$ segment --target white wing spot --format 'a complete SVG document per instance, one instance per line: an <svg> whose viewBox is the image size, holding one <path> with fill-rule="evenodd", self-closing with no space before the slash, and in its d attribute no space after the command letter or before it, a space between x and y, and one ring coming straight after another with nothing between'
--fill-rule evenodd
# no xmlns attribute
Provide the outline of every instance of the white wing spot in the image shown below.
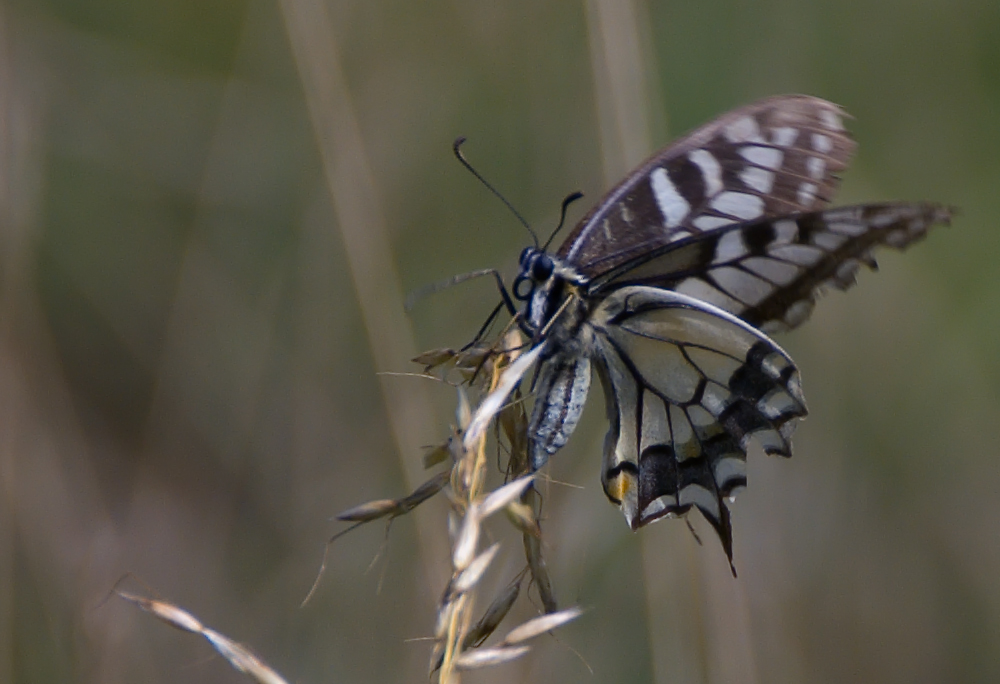
<svg viewBox="0 0 1000 684"><path fill-rule="evenodd" d="M782 417L800 410L802 406L782 388L778 387L773 389L766 395L758 401L757 407L760 412L771 420L776 420Z"/></svg>
<svg viewBox="0 0 1000 684"><path fill-rule="evenodd" d="M732 219L714 216L703 215L697 217L693 222L694 227L702 231L705 231L733 223Z"/></svg>
<svg viewBox="0 0 1000 684"><path fill-rule="evenodd" d="M838 131L843 130L843 124L840 116L836 111L830 110L824 110L820 112L820 119L827 128Z"/></svg>
<svg viewBox="0 0 1000 684"><path fill-rule="evenodd" d="M726 126L724 131L724 135L729 142L734 143L748 142L753 141L760 140L760 132L756 121L750 116L745 116Z"/></svg>
<svg viewBox="0 0 1000 684"><path fill-rule="evenodd" d="M772 256L804 267L808 267L813 265L823 258L825 253L818 248L805 245L795 244L787 244L785 245L777 245L768 247L768 253Z"/></svg>
<svg viewBox="0 0 1000 684"><path fill-rule="evenodd" d="M678 230L670 235L669 242L673 242L678 241L691 236L694 233L684 230Z"/></svg>
<svg viewBox="0 0 1000 684"><path fill-rule="evenodd" d="M696 428L704 428L716 425L718 420L701 406L695 405L686 408L685 410L692 425Z"/></svg>
<svg viewBox="0 0 1000 684"><path fill-rule="evenodd" d="M727 457L719 460L714 467L714 475L716 482L720 485L724 485L734 479L745 479L747 472L745 463L741 458L735 457Z"/></svg>
<svg viewBox="0 0 1000 684"><path fill-rule="evenodd" d="M676 459L680 462L701 456L700 444L695 437L692 427L681 409L675 406L671 406L674 450Z"/></svg>
<svg viewBox="0 0 1000 684"><path fill-rule="evenodd" d="M848 286L855 282L856 275L860 267L860 262L856 259L850 258L841 263L837 268L835 276L835 280L841 285Z"/></svg>
<svg viewBox="0 0 1000 684"><path fill-rule="evenodd" d="M815 200L817 188L816 184L812 183L802 183L799 187L797 194L797 199L800 205L807 207L811 206Z"/></svg>
<svg viewBox="0 0 1000 684"><path fill-rule="evenodd" d="M897 221L901 217L901 213L890 208L886 211L877 213L869 219L869 223L873 226L879 228L887 226Z"/></svg>
<svg viewBox="0 0 1000 684"><path fill-rule="evenodd" d="M775 320L769 320L760 325L758 329L762 332L768 335L773 335L779 333L787 332L791 327L783 321Z"/></svg>
<svg viewBox="0 0 1000 684"><path fill-rule="evenodd" d="M818 133L812 133L812 147L817 151L823 153L827 153L831 151L833 146L833 141L829 136Z"/></svg>
<svg viewBox="0 0 1000 684"><path fill-rule="evenodd" d="M775 144L781 147L788 147L792 145L798 136L799 130L793 127L778 127L772 129L772 139Z"/></svg>
<svg viewBox="0 0 1000 684"><path fill-rule="evenodd" d="M719 240L716 246L713 264L718 264L738 259L746 255L748 250L743 240L742 232L737 229L725 233Z"/></svg>
<svg viewBox="0 0 1000 684"><path fill-rule="evenodd" d="M910 241L911 237L909 233L904 229L898 229L889 233L885 238L885 242L889 247L900 248L905 247Z"/></svg>
<svg viewBox="0 0 1000 684"><path fill-rule="evenodd" d="M703 149L698 149L691 152L688 156L691 162L697 165L701 171L706 187L706 196L711 197L721 191L723 187L722 176L722 169L717 159L709 152Z"/></svg>
<svg viewBox="0 0 1000 684"><path fill-rule="evenodd" d="M790 365L790 361L779 353L773 352L766 357L761 364L762 370L774 379L778 379L785 370Z"/></svg>
<svg viewBox="0 0 1000 684"><path fill-rule="evenodd" d="M765 452L769 454L776 454L774 453L789 455L788 449L789 447L787 439L778 431L770 429L760 429L752 433Z"/></svg>
<svg viewBox="0 0 1000 684"><path fill-rule="evenodd" d="M704 392L702 396L701 405L713 416L718 417L727 407L731 395L728 391L720 385L711 382L706 384Z"/></svg>
<svg viewBox="0 0 1000 684"><path fill-rule="evenodd" d="M788 219L776 221L773 225L776 237L773 244L785 244L795 242L798 236L798 228L797 223L793 220Z"/></svg>
<svg viewBox="0 0 1000 684"><path fill-rule="evenodd" d="M773 173L755 166L748 166L741 171L739 175L744 184L753 189L765 194L770 193L773 187L775 177Z"/></svg>
<svg viewBox="0 0 1000 684"><path fill-rule="evenodd" d="M718 520L720 515L718 499L708 489L696 484L690 484L680 490L678 499L680 506L695 504L701 510L714 520Z"/></svg>
<svg viewBox="0 0 1000 684"><path fill-rule="evenodd" d="M810 157L806 163L807 171L810 177L817 180L821 180L823 178L826 166L826 162L824 159L817 157Z"/></svg>
<svg viewBox="0 0 1000 684"><path fill-rule="evenodd" d="M672 495L662 495L650 503L642 513L641 518L644 520L658 515L669 507L677 505L676 498Z"/></svg>
<svg viewBox="0 0 1000 684"><path fill-rule="evenodd" d="M739 154L745 159L753 164L774 170L780 168L785 154L779 149L772 147L767 147L755 145L751 145L739 148Z"/></svg>
<svg viewBox="0 0 1000 684"><path fill-rule="evenodd" d="M650 182L658 206L668 228L677 227L690 211L690 205L678 191L669 177L666 170L662 168L656 168L650 176Z"/></svg>
<svg viewBox="0 0 1000 684"><path fill-rule="evenodd" d="M710 206L718 212L728 214L737 218L747 220L756 218L764 214L764 201L760 196L730 191L721 193L713 199Z"/></svg>
<svg viewBox="0 0 1000 684"><path fill-rule="evenodd" d="M847 237L839 234L824 231L815 233L812 238L812 243L828 251L832 251L840 247L843 243L847 241Z"/></svg>
<svg viewBox="0 0 1000 684"><path fill-rule="evenodd" d="M712 279L723 289L737 299L750 306L758 304L773 291L773 287L765 281L738 268L727 266L723 266L710 270Z"/></svg>
<svg viewBox="0 0 1000 684"><path fill-rule="evenodd" d="M675 291L713 305L735 314L742 312L746 306L699 278L692 277L683 281L676 287Z"/></svg>
<svg viewBox="0 0 1000 684"><path fill-rule="evenodd" d="M829 229L834 232L850 236L859 236L865 233L868 227L863 223L847 222L830 222L828 225Z"/></svg>
<svg viewBox="0 0 1000 684"><path fill-rule="evenodd" d="M736 499L747 487L740 485L732 487L726 499L729 503L733 503Z"/></svg>
<svg viewBox="0 0 1000 684"><path fill-rule="evenodd" d="M779 286L786 285L794 280L799 274L799 268L792 264L765 257L751 257L740 263L743 267L752 272Z"/></svg>
<svg viewBox="0 0 1000 684"><path fill-rule="evenodd" d="M814 305L812 301L808 300L800 300L789 307L784 316L784 320L789 326L793 328L804 322L810 315Z"/></svg>

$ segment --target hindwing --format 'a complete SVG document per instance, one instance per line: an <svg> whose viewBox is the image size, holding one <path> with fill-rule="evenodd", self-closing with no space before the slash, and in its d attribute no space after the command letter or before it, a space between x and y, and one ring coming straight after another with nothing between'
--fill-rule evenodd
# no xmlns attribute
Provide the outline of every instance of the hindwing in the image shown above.
<svg viewBox="0 0 1000 684"><path fill-rule="evenodd" d="M821 99L804 96L783 96L766 99L733 111L679 139L649 159L618 185L581 221L559 249L557 256L571 263L585 276L600 274L659 246L729 224L822 208L831 200L838 183L838 173L844 169L856 145L844 129L840 107Z"/></svg>
<svg viewBox="0 0 1000 684"><path fill-rule="evenodd" d="M682 514L695 505L716 529L731 560L732 542L726 498L746 483L746 452L750 437L755 437L767 453L791 456L790 438L797 419L807 414L798 372L790 357L769 338L726 312L684 295L652 288L631 286L614 291L600 304L591 317L595 343L592 356L605 391L610 428L605 443L603 482L607 495L620 506L633 529L670 514Z"/></svg>

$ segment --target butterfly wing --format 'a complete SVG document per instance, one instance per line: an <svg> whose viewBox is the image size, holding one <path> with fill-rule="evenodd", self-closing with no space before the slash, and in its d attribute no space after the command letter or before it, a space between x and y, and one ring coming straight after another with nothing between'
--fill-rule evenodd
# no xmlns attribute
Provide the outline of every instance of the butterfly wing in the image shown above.
<svg viewBox="0 0 1000 684"><path fill-rule="evenodd" d="M605 442L603 484L608 497L620 505L633 530L668 514L682 514L695 505L713 525L730 559L732 555L731 529L725 499L746 482L746 448L753 435L768 453L791 456L790 437L797 419L807 414L797 369L788 355L766 336L726 312L684 295L654 288L630 286L612 292L593 313L589 324L594 333L591 356L604 388L611 427Z"/></svg>
<svg viewBox="0 0 1000 684"><path fill-rule="evenodd" d="M602 200L577 226L557 254L587 276L602 273L662 245L732 223L823 208L830 201L837 186L837 174L844 169L856 145L843 128L841 108L821 99L805 96L782 96L771 98L734 110L676 141L634 171Z"/></svg>
<svg viewBox="0 0 1000 684"><path fill-rule="evenodd" d="M853 284L860 265L876 266L871 250L882 244L899 250L924 237L931 226L949 221L954 210L934 203L884 203L833 209L727 226L660 249L599 277L595 282L597 288L639 284L672 289L710 303L740 317L749 324L770 333L793 328L807 319L819 294L828 287L844 290Z"/></svg>

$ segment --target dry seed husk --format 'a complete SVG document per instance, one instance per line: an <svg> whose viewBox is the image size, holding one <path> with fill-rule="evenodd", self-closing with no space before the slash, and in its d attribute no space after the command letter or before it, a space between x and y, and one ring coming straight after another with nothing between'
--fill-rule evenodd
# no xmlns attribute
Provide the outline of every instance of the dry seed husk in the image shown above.
<svg viewBox="0 0 1000 684"><path fill-rule="evenodd" d="M259 658L245 647L210 629L206 629L201 633L235 669L251 676L261 684L286 684L286 681Z"/></svg>
<svg viewBox="0 0 1000 684"><path fill-rule="evenodd" d="M582 613L581 609L576 607L544 615L526 622L513 629L503 640L503 644L515 644L526 641L557 628L579 617Z"/></svg>
<svg viewBox="0 0 1000 684"><path fill-rule="evenodd" d="M426 469L430 468L447 460L451 454L450 447L450 439L440 444L433 446L427 448L422 458L423 467Z"/></svg>
<svg viewBox="0 0 1000 684"><path fill-rule="evenodd" d="M457 594L465 593L471 590L480 580L499 550L500 544L496 543L474 559L469 565L458 577L452 585L452 591Z"/></svg>
<svg viewBox="0 0 1000 684"><path fill-rule="evenodd" d="M510 403L500 412L499 423L509 443L510 455L508 461L508 473L516 477L522 473L530 472L528 457L528 420L523 403L518 401L521 397L520 389L515 389Z"/></svg>
<svg viewBox="0 0 1000 684"><path fill-rule="evenodd" d="M546 613L555 613L558 609L545 561L541 554L541 544L540 537L525 533L523 537L523 542L529 569Z"/></svg>
<svg viewBox="0 0 1000 684"><path fill-rule="evenodd" d="M472 411L468 396L463 387L459 386L457 389L458 399L456 409L456 418L459 428L463 430L467 428L471 420Z"/></svg>
<svg viewBox="0 0 1000 684"><path fill-rule="evenodd" d="M445 654L445 645L443 641L438 641L433 646L429 660L429 674L432 674L442 667Z"/></svg>
<svg viewBox="0 0 1000 684"><path fill-rule="evenodd" d="M521 657L531 650L529 646L512 646L483 649L476 649L464 652L456 658L455 664L457 669L468 670L494 666L506 663Z"/></svg>
<svg viewBox="0 0 1000 684"><path fill-rule="evenodd" d="M119 596L176 628L199 635L206 639L215 649L235 669L251 676L260 684L287 684L286 680L277 673L246 647L218 632L203 626L201 622L190 613L172 604L160 600L150 599L119 591Z"/></svg>
<svg viewBox="0 0 1000 684"><path fill-rule="evenodd" d="M518 597L521 583L521 579L509 586L492 602L478 622L470 629L463 643L463 648L478 646L486 640L495 630L506 616Z"/></svg>
<svg viewBox="0 0 1000 684"><path fill-rule="evenodd" d="M425 366L425 372L433 369L441 365L450 361L456 357L456 353L453 349L447 348L440 348L426 351L413 358L412 361Z"/></svg>
<svg viewBox="0 0 1000 684"><path fill-rule="evenodd" d="M548 346L544 341L536 346L530 351L522 355L502 373L495 389L486 396L480 403L464 436L464 445L466 449L473 450L484 434L493 418L505 403L508 396L527 371Z"/></svg>
<svg viewBox="0 0 1000 684"><path fill-rule="evenodd" d="M354 522L367 522L397 513L401 510L401 504L400 500L382 499L364 503L348 509L340 513L336 517L337 520Z"/></svg>
<svg viewBox="0 0 1000 684"><path fill-rule="evenodd" d="M477 504L471 504L466 512L463 524L458 534L453 553L453 567L460 572L467 567L475 555L481 523Z"/></svg>
<svg viewBox="0 0 1000 684"><path fill-rule="evenodd" d="M531 484L535 475L529 475L512 481L506 484L492 492L484 499L480 505L480 513L481 517L485 518L507 506L521 497L524 492Z"/></svg>
<svg viewBox="0 0 1000 684"><path fill-rule="evenodd" d="M455 362L456 368L466 382L471 382L478 372L481 377L486 377L479 372L492 351L489 347L477 347L459 353L456 357Z"/></svg>
<svg viewBox="0 0 1000 684"><path fill-rule="evenodd" d="M407 512L437 494L448 483L450 476L450 471L444 471L437 474L419 486L409 495L400 501L402 512Z"/></svg>
<svg viewBox="0 0 1000 684"><path fill-rule="evenodd" d="M532 535L540 538L541 532L536 519L533 508L529 505L515 500L506 506L505 511L510 522L521 532Z"/></svg>
<svg viewBox="0 0 1000 684"><path fill-rule="evenodd" d="M172 604L159 600L147 598L121 591L116 591L118 596L136 605L141 609L152 614L171 625L181 630L200 634L203 628L199 620L186 611Z"/></svg>

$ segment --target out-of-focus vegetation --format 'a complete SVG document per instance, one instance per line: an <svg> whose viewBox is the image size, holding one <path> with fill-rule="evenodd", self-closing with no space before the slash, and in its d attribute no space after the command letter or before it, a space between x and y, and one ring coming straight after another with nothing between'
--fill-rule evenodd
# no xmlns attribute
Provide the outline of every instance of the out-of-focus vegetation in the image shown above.
<svg viewBox="0 0 1000 684"><path fill-rule="evenodd" d="M561 197L580 188L593 203L605 188L591 6L569 2L330 0L319 33L332 39L336 66L306 44L291 17L306 0L14 0L0 11L0 682L242 682L203 644L105 596L125 571L258 652L292 682L419 682L426 670L429 637L444 577L435 575L426 530L445 535L443 501L395 522L385 555L366 573L382 542L381 530L364 529L337 542L320 592L300 611L337 512L365 500L404 496L422 454L398 452L388 405L420 401L429 442L447 438L456 396L450 387L376 371L418 371L398 350L461 345L472 336L497 299L484 279L421 301L390 351L370 330L374 312L359 305L359 276L385 276L390 297L461 271L495 265L510 274L528 235L451 157L451 140L466 135L466 153L543 234L556 224ZM699 548L681 522L664 522L632 535L600 491L598 462L605 425L597 391L578 432L551 465L551 477L583 489L553 485L545 498L546 553L557 596L590 610L523 661L469 680L573 682L1000 682L1000 391L1000 4L990 0L750 2L637 2L651 143L654 147L732 107L772 93L803 92L834 100L851 112L860 152L845 180L841 202L928 198L960 206L959 219L904 255L883 254L882 272L822 301L808 326L781 339L800 365L811 410L789 462L751 454L749 488L734 506L736 583L710 534ZM375 192L359 210L386 229L391 257L354 272L345 236L363 251L380 236L342 223L355 174ZM498 588L524 565L515 539L499 556ZM345 118L356 122L351 153L325 135ZM335 85L331 101L308 100L305 84Z"/></svg>

